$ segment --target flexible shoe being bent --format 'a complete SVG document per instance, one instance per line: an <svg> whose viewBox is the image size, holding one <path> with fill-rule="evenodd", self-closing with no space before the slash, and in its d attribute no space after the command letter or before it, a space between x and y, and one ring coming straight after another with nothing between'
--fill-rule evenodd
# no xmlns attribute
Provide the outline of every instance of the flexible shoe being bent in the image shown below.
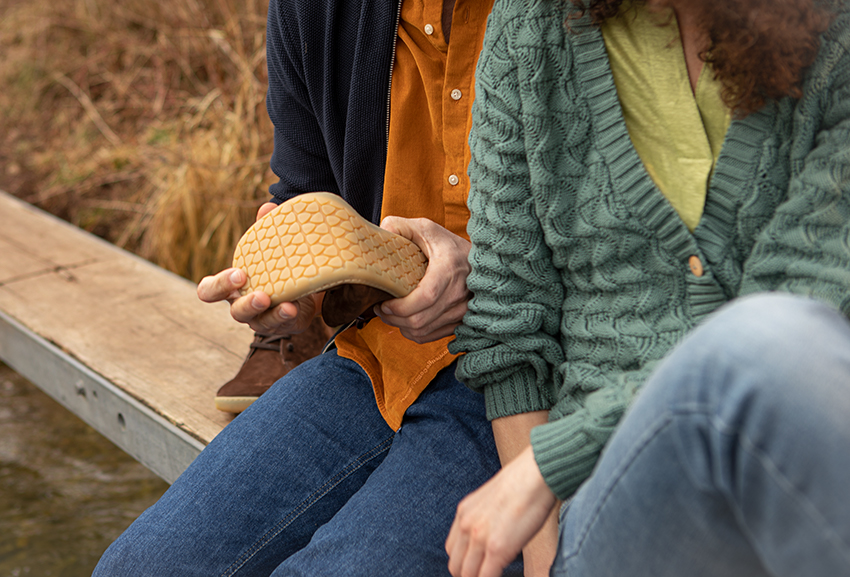
<svg viewBox="0 0 850 577"><path fill-rule="evenodd" d="M262 290L271 297L272 306L296 300L309 294L350 284L371 287L373 291L329 291L323 304L323 317L328 325L335 326L352 321L377 303L389 298L406 296L415 288L425 272L427 261L420 249L408 239L378 227L363 218L339 196L331 193L307 193L291 199L277 207L254 223L243 236L235 250L233 266L246 272L248 280L241 290L243 295ZM348 299L355 292L359 298ZM364 292L371 296L366 299L362 298Z"/></svg>

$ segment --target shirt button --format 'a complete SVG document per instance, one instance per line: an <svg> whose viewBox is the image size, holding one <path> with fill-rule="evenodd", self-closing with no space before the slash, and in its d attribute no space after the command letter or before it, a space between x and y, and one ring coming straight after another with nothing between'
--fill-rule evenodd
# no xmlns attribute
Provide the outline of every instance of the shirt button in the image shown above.
<svg viewBox="0 0 850 577"><path fill-rule="evenodd" d="M462 94L461 90L457 89L455 89L451 91L450 95L452 99L456 100L456 101L461 99L462 95Z"/></svg>
<svg viewBox="0 0 850 577"><path fill-rule="evenodd" d="M703 266L700 260L697 256L691 256L689 259L688 264L691 271L694 276L699 277L703 276L704 272Z"/></svg>
<svg viewBox="0 0 850 577"><path fill-rule="evenodd" d="M448 177L448 182L453 186L457 185L459 182L459 177L453 174Z"/></svg>
<svg viewBox="0 0 850 577"><path fill-rule="evenodd" d="M432 35L434 32L434 28L431 24L427 24L424 26L424 30L427 35Z"/></svg>

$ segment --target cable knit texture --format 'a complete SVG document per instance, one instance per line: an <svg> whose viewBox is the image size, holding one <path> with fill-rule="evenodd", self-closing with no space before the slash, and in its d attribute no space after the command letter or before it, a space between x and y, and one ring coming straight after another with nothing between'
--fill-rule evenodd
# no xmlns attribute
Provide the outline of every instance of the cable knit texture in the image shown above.
<svg viewBox="0 0 850 577"><path fill-rule="evenodd" d="M496 0L478 67L473 129L469 231L473 244L469 288L475 293L451 350L464 352L457 375L473 389L483 389L490 419L535 410L550 409L550 423L532 431L533 452L548 484L559 497L567 498L591 472L602 448L654 365L700 321L730 299L750 293L777 290L812 296L850 313L850 18L845 7L825 36L818 58L807 74L802 100L784 99L731 124L710 185L703 218L691 234L643 168L625 127L601 33L585 19L564 25L569 3L550 0ZM693 255L700 259L705 273L696 277L687 264Z"/></svg>

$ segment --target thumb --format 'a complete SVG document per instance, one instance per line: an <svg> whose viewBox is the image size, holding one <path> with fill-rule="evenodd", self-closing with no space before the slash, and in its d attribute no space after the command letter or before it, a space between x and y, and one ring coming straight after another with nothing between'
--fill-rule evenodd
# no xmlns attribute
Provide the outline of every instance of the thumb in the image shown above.
<svg viewBox="0 0 850 577"><path fill-rule="evenodd" d="M258 210L256 219L258 220L270 212L279 205L271 202L267 202L262 205Z"/></svg>
<svg viewBox="0 0 850 577"><path fill-rule="evenodd" d="M380 227L390 232L409 238L409 236L402 233L401 229L406 227L404 223L407 219L395 216L387 216L380 222Z"/></svg>
<svg viewBox="0 0 850 577"><path fill-rule="evenodd" d="M421 223L422 219L412 219L394 216L387 216L381 222L380 227L388 231L408 239L418 246L423 252L427 258L430 257L427 240L423 234Z"/></svg>

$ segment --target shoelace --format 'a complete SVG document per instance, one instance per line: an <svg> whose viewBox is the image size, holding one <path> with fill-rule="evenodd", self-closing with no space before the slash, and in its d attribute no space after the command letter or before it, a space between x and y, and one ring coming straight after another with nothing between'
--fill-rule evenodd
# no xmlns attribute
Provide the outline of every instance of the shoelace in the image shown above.
<svg viewBox="0 0 850 577"><path fill-rule="evenodd" d="M252 355L255 349L278 351L282 354L284 353L284 347L285 343L282 341L287 341L291 340L291 336L277 335L267 335L259 333L255 333L255 339L250 345ZM294 347L290 342L286 348L290 353Z"/></svg>

